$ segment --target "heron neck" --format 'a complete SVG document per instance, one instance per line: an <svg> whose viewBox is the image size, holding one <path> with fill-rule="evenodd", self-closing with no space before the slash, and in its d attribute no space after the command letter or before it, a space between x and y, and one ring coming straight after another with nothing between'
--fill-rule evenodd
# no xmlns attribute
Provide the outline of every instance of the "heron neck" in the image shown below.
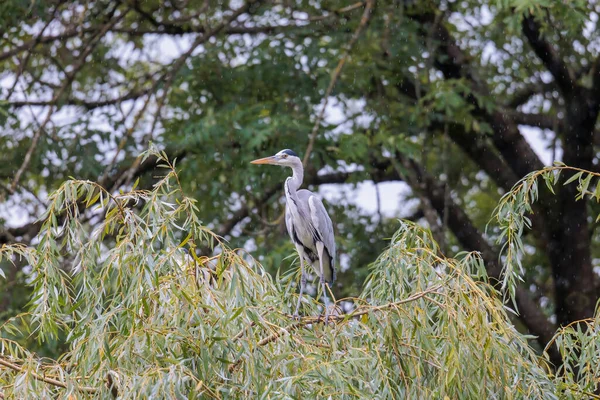
<svg viewBox="0 0 600 400"><path fill-rule="evenodd" d="M290 190L294 192L295 192L299 189L302 184L303 180L303 167L300 163L300 165L294 165L291 167L293 172L291 179L289 179L288 184Z"/></svg>

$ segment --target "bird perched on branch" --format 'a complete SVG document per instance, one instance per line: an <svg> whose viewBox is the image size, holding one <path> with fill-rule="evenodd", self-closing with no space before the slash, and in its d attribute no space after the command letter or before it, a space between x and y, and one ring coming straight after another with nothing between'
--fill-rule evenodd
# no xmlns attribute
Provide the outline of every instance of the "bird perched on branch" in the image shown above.
<svg viewBox="0 0 600 400"><path fill-rule="evenodd" d="M284 149L273 156L254 160L251 164L269 164L292 168L293 175L285 180L286 207L285 216L286 224L289 235L297 250L300 260L301 270L300 293L294 314L297 318L299 309L306 284L306 275L304 263L308 262L315 270L319 276L325 303L325 322L328 323L328 310L327 285L331 285L336 279L335 260L336 253L334 233L331 220L321 200L311 191L304 189L298 190L303 181L303 168L302 161L292 150Z"/></svg>

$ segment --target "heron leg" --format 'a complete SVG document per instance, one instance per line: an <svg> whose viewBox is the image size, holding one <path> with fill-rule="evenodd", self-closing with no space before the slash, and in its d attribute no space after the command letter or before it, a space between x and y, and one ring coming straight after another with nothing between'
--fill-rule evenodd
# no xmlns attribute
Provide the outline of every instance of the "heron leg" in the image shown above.
<svg viewBox="0 0 600 400"><path fill-rule="evenodd" d="M303 254L300 249L299 246L296 246L300 259L301 278L300 281L300 291L296 307L294 314L294 318L299 319L299 309L306 284L306 276L304 268L304 259Z"/></svg>
<svg viewBox="0 0 600 400"><path fill-rule="evenodd" d="M324 251L324 246L322 242L317 242L316 245L318 254L320 270L320 281L322 288L322 292L324 304L325 314L325 324L328 324L329 310L329 303L327 295L327 284L324 279L323 259Z"/></svg>

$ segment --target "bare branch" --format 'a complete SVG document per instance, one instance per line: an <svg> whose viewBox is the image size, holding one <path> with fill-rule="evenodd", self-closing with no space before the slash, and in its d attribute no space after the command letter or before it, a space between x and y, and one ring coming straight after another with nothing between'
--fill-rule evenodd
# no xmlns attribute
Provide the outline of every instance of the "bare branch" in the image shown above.
<svg viewBox="0 0 600 400"><path fill-rule="evenodd" d="M149 88L134 90L120 96L110 99L99 100L93 101L70 97L60 103L67 106L78 106L83 107L88 110L92 110L103 107L113 105L130 100L135 100L148 94L153 89ZM30 100L14 101L7 103L7 106L13 108L18 108L31 106L38 107L44 107L53 105L55 103L52 99L47 101L41 100Z"/></svg>
<svg viewBox="0 0 600 400"><path fill-rule="evenodd" d="M560 125L560 121L555 117L551 115L545 114L539 114L525 113L517 111L508 110L504 110L505 114L509 115L516 124L520 125L524 125L541 128L542 129L554 130Z"/></svg>
<svg viewBox="0 0 600 400"><path fill-rule="evenodd" d="M527 85L517 90L505 105L510 109L516 110L520 106L526 103L534 96L538 94L544 94L552 91L556 89L556 85L554 81L549 83L535 83Z"/></svg>
<svg viewBox="0 0 600 400"><path fill-rule="evenodd" d="M9 100L13 93L24 71L29 63L32 51L28 51L24 59L20 64L13 83L12 87L10 88L6 97L6 100ZM49 19L40 31L38 35L36 35L35 41L30 49L33 49L37 45L43 36L45 32L50 25L54 18L59 8L63 1L59 1L52 12L52 18Z"/></svg>
<svg viewBox="0 0 600 400"><path fill-rule="evenodd" d="M340 60L332 75L330 82L324 96L323 105L321 110L316 120L311 133L309 141L303 160L303 164L306 165L312 151L318 130L319 127L324 115L330 96L341 73L343 67L354 45L360 36L362 31L368 23L371 15L371 11L376 0L367 0L359 25L350 40L343 57Z"/></svg>
<svg viewBox="0 0 600 400"><path fill-rule="evenodd" d="M543 38L540 27L534 16L530 14L523 18L522 25L522 30L524 35L527 39L534 51L554 78L558 86L565 97L570 97L575 94L574 91L576 81L574 73L562 59L556 49L548 42Z"/></svg>

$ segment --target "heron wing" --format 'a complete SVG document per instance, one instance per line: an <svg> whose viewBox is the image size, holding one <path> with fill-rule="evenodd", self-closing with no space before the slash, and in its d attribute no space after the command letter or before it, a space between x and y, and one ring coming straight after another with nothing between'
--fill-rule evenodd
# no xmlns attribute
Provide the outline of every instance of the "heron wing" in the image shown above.
<svg viewBox="0 0 600 400"><path fill-rule="evenodd" d="M310 212L311 220L315 229L324 245L331 258L332 269L334 267L334 260L336 256L335 240L333 226L332 222L321 200L315 195L312 193L308 200Z"/></svg>

